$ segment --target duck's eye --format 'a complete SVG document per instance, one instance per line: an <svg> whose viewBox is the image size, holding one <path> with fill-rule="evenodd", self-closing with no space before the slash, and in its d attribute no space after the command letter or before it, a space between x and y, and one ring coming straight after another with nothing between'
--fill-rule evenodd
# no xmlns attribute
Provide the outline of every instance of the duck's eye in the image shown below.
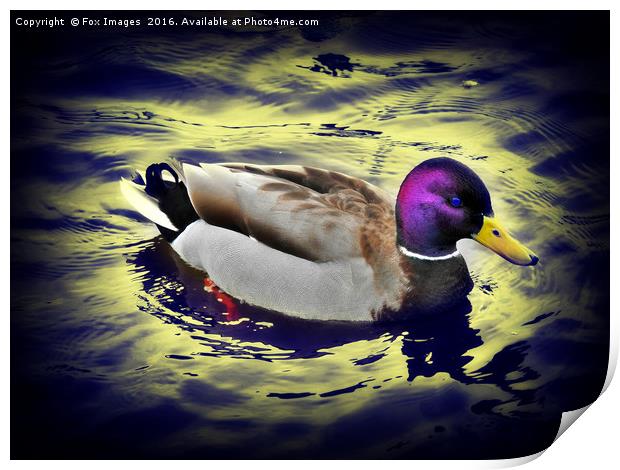
<svg viewBox="0 0 620 470"><path fill-rule="evenodd" d="M452 197L450 200L451 205L454 207L460 207L462 206L462 202L460 198L458 197Z"/></svg>

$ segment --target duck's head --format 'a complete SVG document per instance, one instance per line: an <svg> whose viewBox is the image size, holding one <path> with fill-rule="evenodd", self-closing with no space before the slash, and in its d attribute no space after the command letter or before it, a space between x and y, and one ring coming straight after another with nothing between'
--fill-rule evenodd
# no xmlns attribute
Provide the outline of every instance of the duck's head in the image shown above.
<svg viewBox="0 0 620 470"><path fill-rule="evenodd" d="M514 264L526 266L537 264L539 258L509 234L495 218L488 190L478 175L465 165L449 158L436 158L424 161L411 171L401 185L396 204L396 215L398 231L398 242L404 254L424 259L428 258L447 257L456 252L456 242L461 239L472 238Z"/></svg>

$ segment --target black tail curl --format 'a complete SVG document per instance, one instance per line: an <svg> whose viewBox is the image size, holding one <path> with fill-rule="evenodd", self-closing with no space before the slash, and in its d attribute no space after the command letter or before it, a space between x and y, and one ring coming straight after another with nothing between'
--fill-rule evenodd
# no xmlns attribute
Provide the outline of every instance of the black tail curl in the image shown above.
<svg viewBox="0 0 620 470"><path fill-rule="evenodd" d="M160 210L166 214L170 220L178 230L177 232L161 226L157 225L160 232L168 242L173 241L186 227L199 218L190 200L186 186L180 179L175 170L168 163L156 163L150 165L146 171L146 183L145 192L150 196L157 199ZM173 177L174 181L167 181L162 178L162 172L167 172Z"/></svg>

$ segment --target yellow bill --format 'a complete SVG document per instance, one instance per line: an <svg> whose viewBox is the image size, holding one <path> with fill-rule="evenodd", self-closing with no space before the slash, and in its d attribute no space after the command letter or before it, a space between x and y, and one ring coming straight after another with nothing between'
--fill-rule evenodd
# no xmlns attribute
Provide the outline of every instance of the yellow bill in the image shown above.
<svg viewBox="0 0 620 470"><path fill-rule="evenodd" d="M525 266L532 266L537 264L539 259L534 253L515 239L492 217L484 217L483 227L477 234L473 234L472 238L514 264Z"/></svg>

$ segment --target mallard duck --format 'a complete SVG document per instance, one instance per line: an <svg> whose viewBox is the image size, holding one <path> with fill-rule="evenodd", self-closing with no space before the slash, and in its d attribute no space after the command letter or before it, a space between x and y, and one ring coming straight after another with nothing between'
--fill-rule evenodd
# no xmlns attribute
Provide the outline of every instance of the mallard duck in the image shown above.
<svg viewBox="0 0 620 470"><path fill-rule="evenodd" d="M400 319L412 314L448 309L452 299L466 295L473 286L465 260L456 248L457 240L472 238L514 264L525 266L537 265L538 257L512 237L494 217L490 195L482 180L468 166L449 158L435 158L421 162L405 177L395 202L384 190L363 180L340 173L306 166L282 165L257 165L241 163L202 164L157 163L149 166L143 177L121 181L121 190L131 204L154 223L176 252L186 263L204 272L223 291L240 300L256 306L307 319L328 320L376 321Z"/></svg>

